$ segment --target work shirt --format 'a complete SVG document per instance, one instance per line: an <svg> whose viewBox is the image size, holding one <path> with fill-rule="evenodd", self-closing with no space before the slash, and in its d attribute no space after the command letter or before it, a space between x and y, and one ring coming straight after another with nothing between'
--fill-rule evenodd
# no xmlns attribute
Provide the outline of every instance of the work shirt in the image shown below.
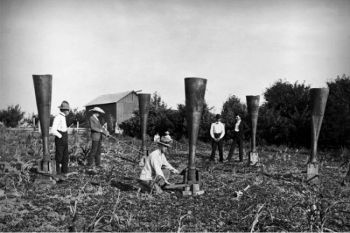
<svg viewBox="0 0 350 233"><path fill-rule="evenodd" d="M62 134L60 132L68 132L67 131L67 127L65 114L61 112L59 114L55 116L52 127L51 128L51 133L57 137L60 138L62 137ZM61 131L59 132L57 131Z"/></svg>
<svg viewBox="0 0 350 233"><path fill-rule="evenodd" d="M219 121L219 122L212 123L211 125L210 134L213 139L215 138L214 134L220 134L219 140L220 139L222 139L224 137L225 133L225 128L224 124Z"/></svg>
<svg viewBox="0 0 350 233"><path fill-rule="evenodd" d="M165 181L167 181L163 173L162 168L163 166L173 172L178 173L179 173L178 170L171 166L167 160L165 156L161 151L162 150L158 149L154 151L151 154L145 158L145 164L141 172L140 176L140 180L151 180L157 176L159 176L163 177Z"/></svg>
<svg viewBox="0 0 350 233"><path fill-rule="evenodd" d="M92 141L98 141L102 139L101 134L102 133L106 135L108 135L108 131L102 126L98 118L94 114L90 117L89 121L91 130L91 135Z"/></svg>
<svg viewBox="0 0 350 233"><path fill-rule="evenodd" d="M239 132L239 126L241 122L241 120L240 120L236 122L235 127L235 132Z"/></svg>
<svg viewBox="0 0 350 233"><path fill-rule="evenodd" d="M169 141L172 141L172 139L170 135L165 135L164 138Z"/></svg>
<svg viewBox="0 0 350 233"><path fill-rule="evenodd" d="M157 133L154 137L154 142L159 142L160 141L160 137Z"/></svg>

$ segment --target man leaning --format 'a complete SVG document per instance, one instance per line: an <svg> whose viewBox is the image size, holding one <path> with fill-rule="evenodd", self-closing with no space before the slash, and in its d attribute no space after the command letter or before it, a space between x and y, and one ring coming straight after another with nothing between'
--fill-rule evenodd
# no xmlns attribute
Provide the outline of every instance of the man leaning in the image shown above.
<svg viewBox="0 0 350 233"><path fill-rule="evenodd" d="M154 190L157 194L162 193L162 187L166 185L166 184L170 184L168 180L171 172L175 174L179 174L179 171L172 166L167 160L165 156L168 152L168 148L171 147L170 143L171 142L164 137L161 137L160 141L156 143L160 147L154 151L148 156L145 158L144 165L141 172L139 180L143 191L150 191Z"/></svg>
<svg viewBox="0 0 350 233"><path fill-rule="evenodd" d="M94 108L90 110L88 110L92 112L91 118L90 116L89 120L91 131L92 147L90 152L88 156L88 161L87 166L90 168L95 160L95 166L100 168L101 164L101 150L102 134L108 136L109 136L109 132L101 125L99 118L100 114L104 114L105 113L102 109L98 107L94 107Z"/></svg>

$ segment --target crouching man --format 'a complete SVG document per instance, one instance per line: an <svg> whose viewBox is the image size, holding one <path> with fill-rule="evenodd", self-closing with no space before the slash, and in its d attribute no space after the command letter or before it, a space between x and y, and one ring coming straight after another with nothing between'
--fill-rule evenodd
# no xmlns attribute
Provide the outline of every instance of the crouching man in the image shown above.
<svg viewBox="0 0 350 233"><path fill-rule="evenodd" d="M162 193L162 187L169 183L168 180L171 172L175 174L179 174L179 171L169 164L165 156L168 152L168 148L171 146L170 141L163 137L161 137L160 141L157 143L160 148L152 152L149 156L145 158L144 165L141 172L139 181L141 185L141 190L149 192L154 190L156 194Z"/></svg>

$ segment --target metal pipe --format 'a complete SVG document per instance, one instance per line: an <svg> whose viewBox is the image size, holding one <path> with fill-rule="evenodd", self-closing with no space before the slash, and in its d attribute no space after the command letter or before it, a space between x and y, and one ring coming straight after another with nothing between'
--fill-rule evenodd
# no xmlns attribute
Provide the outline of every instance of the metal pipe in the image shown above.
<svg viewBox="0 0 350 233"><path fill-rule="evenodd" d="M311 148L311 152L310 156L309 163L317 163L317 152L318 140L322 124L324 114L327 101L329 93L329 89L327 88L311 88L310 91L310 102L312 110L311 111L311 144L312 142Z"/></svg>
<svg viewBox="0 0 350 233"><path fill-rule="evenodd" d="M146 142L147 124L148 117L150 105L150 99L151 95L149 94L140 94L142 93L138 94L139 107L140 121L141 129L142 147L141 146L142 155L146 155L147 153Z"/></svg>
<svg viewBox="0 0 350 233"><path fill-rule="evenodd" d="M250 123L251 129L251 152L256 153L256 133L258 116L259 108L259 104L260 96L258 95L256 96L246 96L247 106L248 110L248 114L251 121Z"/></svg>
<svg viewBox="0 0 350 233"><path fill-rule="evenodd" d="M189 78L185 78L185 86L186 108L186 113L187 125L189 140L189 162L188 167L189 169L188 180L192 181L196 181L196 171L195 162L196 146L198 135L199 127L201 119L204 103L204 99L206 87L207 80L202 78L192 78L187 77Z"/></svg>
<svg viewBox="0 0 350 233"><path fill-rule="evenodd" d="M52 82L52 75L33 75L33 79L36 99L37 106L40 122L42 136L43 146L43 161L50 161L49 144L49 136L50 116L51 104Z"/></svg>

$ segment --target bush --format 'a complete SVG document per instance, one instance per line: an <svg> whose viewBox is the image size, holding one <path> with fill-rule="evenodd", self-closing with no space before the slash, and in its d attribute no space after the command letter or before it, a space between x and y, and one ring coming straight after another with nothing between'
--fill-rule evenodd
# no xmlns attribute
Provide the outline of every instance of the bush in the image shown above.
<svg viewBox="0 0 350 233"><path fill-rule="evenodd" d="M327 102L323 123L319 140L319 144L326 147L333 147L337 148L344 147L350 147L350 77L344 74L342 77L338 77L333 81L327 82L329 90L329 96Z"/></svg>
<svg viewBox="0 0 350 233"><path fill-rule="evenodd" d="M264 95L266 102L260 107L258 123L258 137L270 144L294 146L309 146L311 134L310 125L309 86L304 84L305 83L300 84L296 82L292 84L286 81L279 80L270 87L266 89Z"/></svg>
<svg viewBox="0 0 350 233"><path fill-rule="evenodd" d="M169 131L172 137L178 140L185 136L187 138L187 129L186 114L185 105L179 103L177 110L169 109L166 105L161 99L159 95L156 92L151 99L151 104L148 118L147 127L147 134L152 137L157 133L164 135L165 131ZM139 112L135 111L135 116L126 121L122 122L119 126L124 132L127 135L133 137L139 137L139 139L141 135L140 128L140 123ZM201 140L206 141L210 140L209 129L210 131L210 125L213 120L214 116L210 111L207 105L208 104L204 104L203 114L198 137Z"/></svg>
<svg viewBox="0 0 350 233"><path fill-rule="evenodd" d="M1 110L0 113L0 121L4 123L6 127L17 127L20 121L23 119L24 113L21 109L19 105L18 104L14 106L8 106L7 110Z"/></svg>

